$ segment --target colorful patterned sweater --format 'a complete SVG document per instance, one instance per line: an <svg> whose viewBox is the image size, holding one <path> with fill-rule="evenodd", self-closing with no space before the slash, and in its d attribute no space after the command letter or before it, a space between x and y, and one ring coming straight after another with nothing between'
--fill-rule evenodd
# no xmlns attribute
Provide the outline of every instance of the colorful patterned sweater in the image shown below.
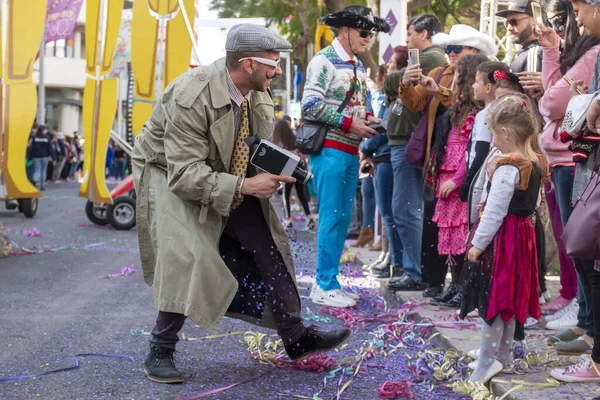
<svg viewBox="0 0 600 400"><path fill-rule="evenodd" d="M366 90L366 73L362 63L356 57L350 58L336 38L332 44L319 52L310 62L307 69L307 75L301 104L304 117L308 120L313 120L325 123L330 127L325 140L324 147L337 149L352 154L358 154L361 137L349 132L352 122L353 111L356 106L365 106ZM337 110L344 100L352 85L355 85L355 93L343 112L339 114ZM354 68L356 68L357 82L354 76Z"/></svg>

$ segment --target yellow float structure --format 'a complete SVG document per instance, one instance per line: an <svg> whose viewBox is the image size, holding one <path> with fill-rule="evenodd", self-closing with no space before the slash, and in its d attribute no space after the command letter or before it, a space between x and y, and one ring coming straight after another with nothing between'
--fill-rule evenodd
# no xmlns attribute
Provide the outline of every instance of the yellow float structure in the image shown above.
<svg viewBox="0 0 600 400"><path fill-rule="evenodd" d="M47 9L47 0L5 0L0 3L0 52L1 56L0 85L2 92L0 99L0 125L1 129L0 152L0 199L14 199L19 201L19 209L28 217L33 217L37 208L37 198L42 196L26 176L26 157L27 147L37 108L37 99L36 86L32 83L33 65L42 39Z"/></svg>

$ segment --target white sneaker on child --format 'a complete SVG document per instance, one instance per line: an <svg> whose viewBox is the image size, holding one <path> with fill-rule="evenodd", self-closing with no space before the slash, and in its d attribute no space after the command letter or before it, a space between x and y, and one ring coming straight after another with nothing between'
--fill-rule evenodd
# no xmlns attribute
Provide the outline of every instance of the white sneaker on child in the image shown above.
<svg viewBox="0 0 600 400"><path fill-rule="evenodd" d="M486 373L485 376L475 382L479 382L485 385L488 381L489 382L492 378L503 370L503 366L502 365L498 360L494 360L494 361ZM473 382L470 377L469 381Z"/></svg>
<svg viewBox="0 0 600 400"><path fill-rule="evenodd" d="M536 319L532 317L528 317L524 325L524 328L527 329L537 324L538 324L539 320Z"/></svg>

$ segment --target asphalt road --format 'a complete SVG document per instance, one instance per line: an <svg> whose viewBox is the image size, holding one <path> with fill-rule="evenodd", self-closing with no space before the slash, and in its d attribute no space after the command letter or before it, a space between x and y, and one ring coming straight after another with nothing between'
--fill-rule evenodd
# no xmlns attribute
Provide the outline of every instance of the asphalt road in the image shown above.
<svg viewBox="0 0 600 400"><path fill-rule="evenodd" d="M230 389L211 395L210 399L290 399L297 395L311 397L323 388L327 372L289 371L262 364L250 357L240 335L197 341L183 341L178 344L177 362L186 383L172 386L154 383L144 377L141 367L148 350L147 335L131 335L131 330L151 331L156 315L152 302L152 289L143 282L135 230L123 232L94 226L84 213L85 200L77 197L78 186L74 184L49 185L36 217L28 220L18 213L6 210L0 204L0 221L9 232L9 237L20 247L59 251L0 258L0 399L180 399L248 380ZM377 388L387 380L411 379L406 354L397 352L388 357L376 356L341 395L341 399L377 399ZM302 296L308 295L310 277L314 276L316 245L314 233L300 231L292 234L297 273ZM370 323L358 329L345 349L331 355L335 360L354 355L370 338L369 333L376 329L378 323ZM83 353L122 354L132 358L79 357L79 368L29 379L1 382L2 378L36 374L74 365L74 355ZM435 398L459 398L438 385L429 393L429 382L412 386L415 399ZM365 289L358 310L367 314L377 315L379 289ZM252 330L272 333L235 320L224 319L218 333ZM333 399L338 391L339 374L330 379L320 398ZM207 336L189 319L182 332L189 337ZM98 278L117 273L126 265L134 265L139 271L131 275L104 279ZM339 319L333 317L331 322L313 321L308 322L330 328L342 326ZM321 317L326 315L308 301L302 307ZM42 234L38 237L27 237L22 233L35 227ZM409 348L405 351L414 355L419 348Z"/></svg>

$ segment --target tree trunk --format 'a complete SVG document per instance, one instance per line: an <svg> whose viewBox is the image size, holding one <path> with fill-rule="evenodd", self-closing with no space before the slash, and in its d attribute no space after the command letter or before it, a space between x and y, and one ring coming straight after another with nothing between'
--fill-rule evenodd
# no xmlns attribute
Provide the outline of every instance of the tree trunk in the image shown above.
<svg viewBox="0 0 600 400"><path fill-rule="evenodd" d="M346 7L346 0L324 0L328 13L330 13L341 10Z"/></svg>

